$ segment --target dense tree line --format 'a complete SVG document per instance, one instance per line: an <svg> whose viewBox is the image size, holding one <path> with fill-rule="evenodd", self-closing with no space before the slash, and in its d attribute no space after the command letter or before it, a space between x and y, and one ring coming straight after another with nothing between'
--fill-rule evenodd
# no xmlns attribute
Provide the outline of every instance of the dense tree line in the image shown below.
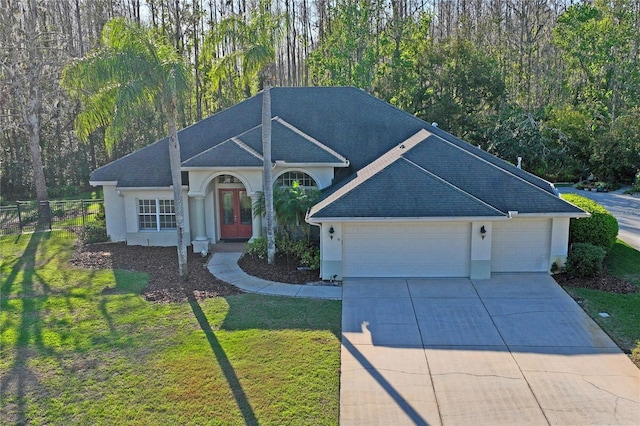
<svg viewBox="0 0 640 426"><path fill-rule="evenodd" d="M183 127L256 93L264 86L355 85L409 112L513 162L523 156L523 168L552 179L576 179L592 173L602 180L630 181L640 166L640 0L277 0L0 0L0 195L2 199L59 196L86 188L90 170L169 134L163 110L152 104L138 109L106 150L104 129L100 129L81 142L73 130L80 104L59 86L65 64L82 57L99 45L102 28L111 18L120 17L145 26L160 35L191 65L190 95L177 105L178 126Z"/></svg>

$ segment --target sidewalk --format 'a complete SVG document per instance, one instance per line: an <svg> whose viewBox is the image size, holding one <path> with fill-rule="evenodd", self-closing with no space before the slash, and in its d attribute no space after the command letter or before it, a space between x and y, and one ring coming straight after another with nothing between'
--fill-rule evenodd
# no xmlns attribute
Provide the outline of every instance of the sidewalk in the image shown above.
<svg viewBox="0 0 640 426"><path fill-rule="evenodd" d="M310 285L288 284L275 282L262 279L248 275L236 264L243 253L237 252L215 252L211 258L208 265L208 270L219 279L235 286L247 292L268 295L278 295L282 296L338 300L342 300L342 287L329 285Z"/></svg>

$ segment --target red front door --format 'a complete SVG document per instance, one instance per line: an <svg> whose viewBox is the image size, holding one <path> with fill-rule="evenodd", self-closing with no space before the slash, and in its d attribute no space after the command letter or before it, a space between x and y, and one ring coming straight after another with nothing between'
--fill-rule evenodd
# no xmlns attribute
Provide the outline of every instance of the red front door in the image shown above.
<svg viewBox="0 0 640 426"><path fill-rule="evenodd" d="M244 189L219 189L219 196L221 232L221 239L249 239L252 235L252 212L251 199Z"/></svg>

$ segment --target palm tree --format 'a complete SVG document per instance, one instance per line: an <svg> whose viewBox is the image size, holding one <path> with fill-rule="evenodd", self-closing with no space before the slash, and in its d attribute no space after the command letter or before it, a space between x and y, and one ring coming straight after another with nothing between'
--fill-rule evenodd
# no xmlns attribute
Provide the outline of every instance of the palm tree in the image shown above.
<svg viewBox="0 0 640 426"><path fill-rule="evenodd" d="M105 137L106 148L110 151L129 123L129 119L142 105L158 102L166 115L169 133L169 149L177 231L177 246L180 281L187 280L187 250L184 240L184 210L182 193L180 149L176 123L176 108L178 100L189 88L189 70L184 61L170 44L150 31L128 22L119 17L106 23L102 32L101 45L82 58L68 64L63 71L62 86L75 98L81 101L81 110L75 121L76 134L84 141L96 129L106 126Z"/></svg>
<svg viewBox="0 0 640 426"><path fill-rule="evenodd" d="M269 266L275 264L275 246L274 223L274 205L272 181L271 141L271 106L270 89L267 84L263 89L262 116L262 136L263 158L263 184L265 201L267 242L267 257Z"/></svg>
<svg viewBox="0 0 640 426"><path fill-rule="evenodd" d="M257 90L262 90L267 80L267 68L275 62L276 56L275 48L282 35L282 26L284 15L271 13L270 8L271 2L262 0L248 15L249 19L239 15L232 15L222 20L211 33L208 42L211 49L221 48L228 51L219 60L215 62L209 74L213 84L213 90L221 90L222 82L229 79L236 79L239 74L244 95L248 97L252 95L252 85L257 81Z"/></svg>

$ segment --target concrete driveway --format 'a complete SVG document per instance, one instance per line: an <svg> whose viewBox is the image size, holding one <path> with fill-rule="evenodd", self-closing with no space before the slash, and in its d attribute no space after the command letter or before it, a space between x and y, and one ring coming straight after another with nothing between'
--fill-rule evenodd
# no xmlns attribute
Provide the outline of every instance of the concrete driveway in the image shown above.
<svg viewBox="0 0 640 426"><path fill-rule="evenodd" d="M558 188L560 193L575 193L591 199L599 203L609 210L618 221L619 227L619 232L618 237L636 249L640 251L640 197L623 194L625 188L616 191L607 193L603 192L587 191L583 191L572 188Z"/></svg>
<svg viewBox="0 0 640 426"><path fill-rule="evenodd" d="M491 280L473 281L466 279L350 279L343 284L340 414L340 425L407 425L411 424L448 425L499 425L508 424L573 425L640 424L640 372L609 338L547 274L496 274Z"/></svg>

